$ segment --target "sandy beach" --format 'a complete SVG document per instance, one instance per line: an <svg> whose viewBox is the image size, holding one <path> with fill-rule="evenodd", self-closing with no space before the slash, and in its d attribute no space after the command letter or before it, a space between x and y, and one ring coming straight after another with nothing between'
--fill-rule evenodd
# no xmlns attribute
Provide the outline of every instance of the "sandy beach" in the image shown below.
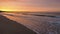
<svg viewBox="0 0 60 34"><path fill-rule="evenodd" d="M47 14L35 13L3 13L0 15L2 15L9 19L17 22L18 23L23 25L31 30L32 30L38 34L60 34L60 17L57 15L52 14L51 16L51 14ZM20 26L19 25L19 27L20 27ZM28 34L28 33L27 32L27 34Z"/></svg>
<svg viewBox="0 0 60 34"><path fill-rule="evenodd" d="M0 34L37 34L35 32L29 29L23 25L18 23L15 21L9 19L1 15L0 16Z"/></svg>

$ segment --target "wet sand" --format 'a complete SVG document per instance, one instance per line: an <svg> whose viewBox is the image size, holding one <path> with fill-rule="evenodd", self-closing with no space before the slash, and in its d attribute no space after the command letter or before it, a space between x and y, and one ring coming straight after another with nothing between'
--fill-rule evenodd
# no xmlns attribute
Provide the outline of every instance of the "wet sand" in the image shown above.
<svg viewBox="0 0 60 34"><path fill-rule="evenodd" d="M48 16L44 15L36 15L38 16L34 15L36 16L32 15L34 16L29 15L19 14L10 13L6 13L2 16L8 17L7 18L15 21L21 24L22 24L28 28L34 31L38 34L60 34L60 18L56 18L53 16L46 15ZM54 18L51 18L52 17Z"/></svg>
<svg viewBox="0 0 60 34"><path fill-rule="evenodd" d="M1 15L0 16L0 34L37 34L35 32L29 29L23 25L18 23L15 21L9 19Z"/></svg>

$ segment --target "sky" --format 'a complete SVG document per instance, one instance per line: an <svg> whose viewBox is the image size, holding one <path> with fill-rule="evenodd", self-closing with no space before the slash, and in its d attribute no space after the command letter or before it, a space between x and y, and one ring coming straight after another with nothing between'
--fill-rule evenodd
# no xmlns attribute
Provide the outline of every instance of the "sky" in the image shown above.
<svg viewBox="0 0 60 34"><path fill-rule="evenodd" d="M0 10L7 11L60 11L60 0L0 0Z"/></svg>

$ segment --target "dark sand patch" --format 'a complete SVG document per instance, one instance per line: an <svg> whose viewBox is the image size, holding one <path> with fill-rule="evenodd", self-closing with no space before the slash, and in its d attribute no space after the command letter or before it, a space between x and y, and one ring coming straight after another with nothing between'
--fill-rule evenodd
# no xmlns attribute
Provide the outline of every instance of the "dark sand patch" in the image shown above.
<svg viewBox="0 0 60 34"><path fill-rule="evenodd" d="M37 34L35 32L29 29L23 25L18 23L15 21L9 19L1 15L0 16L0 34Z"/></svg>

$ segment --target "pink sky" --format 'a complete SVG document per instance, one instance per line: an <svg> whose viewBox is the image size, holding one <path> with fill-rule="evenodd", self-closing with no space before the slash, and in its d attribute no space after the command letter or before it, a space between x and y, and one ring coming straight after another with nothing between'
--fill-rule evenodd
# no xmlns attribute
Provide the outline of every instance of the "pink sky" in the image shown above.
<svg viewBox="0 0 60 34"><path fill-rule="evenodd" d="M60 0L0 0L0 10L6 10L9 11L7 10L12 11L60 11Z"/></svg>

